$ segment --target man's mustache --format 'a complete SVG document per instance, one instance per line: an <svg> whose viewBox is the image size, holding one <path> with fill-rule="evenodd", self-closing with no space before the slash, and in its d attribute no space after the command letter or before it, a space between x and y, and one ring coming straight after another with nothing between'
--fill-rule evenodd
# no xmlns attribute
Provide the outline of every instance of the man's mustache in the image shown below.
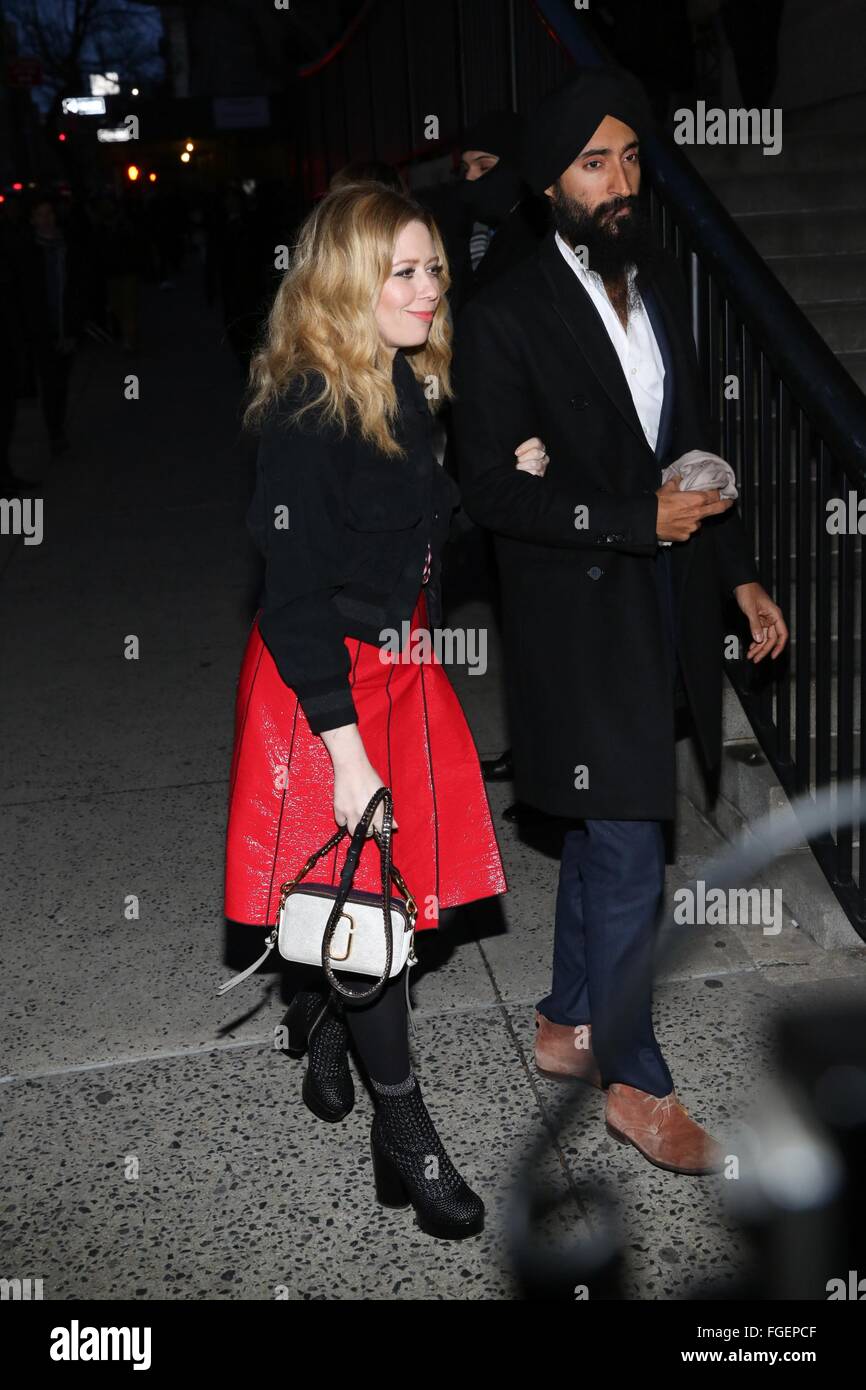
<svg viewBox="0 0 866 1390"><path fill-rule="evenodd" d="M595 217L599 221L623 208L637 209L638 201L637 197L632 197L616 200L606 204L599 205L595 211Z"/></svg>

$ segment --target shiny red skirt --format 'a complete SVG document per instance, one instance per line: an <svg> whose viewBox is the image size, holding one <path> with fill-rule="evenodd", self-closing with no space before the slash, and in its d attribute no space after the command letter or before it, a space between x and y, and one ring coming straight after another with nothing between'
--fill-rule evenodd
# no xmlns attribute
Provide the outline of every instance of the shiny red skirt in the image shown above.
<svg viewBox="0 0 866 1390"><path fill-rule="evenodd" d="M438 926L439 910L504 892L507 887L475 745L457 696L441 663L431 654L427 662L404 662L359 639L345 638L351 659L350 681L361 736L371 764L393 792L395 822L392 856L418 906L417 931ZM322 738L312 733L294 691L284 683L254 621L245 651L237 689L226 846L225 915L232 921L263 926L275 922L281 882L294 876L309 856L334 833L332 764ZM353 883L358 890L377 891L381 888L380 853L371 837L362 851ZM309 873L309 881L337 883L350 841L348 834ZM411 630L428 627L423 587L411 620Z"/></svg>

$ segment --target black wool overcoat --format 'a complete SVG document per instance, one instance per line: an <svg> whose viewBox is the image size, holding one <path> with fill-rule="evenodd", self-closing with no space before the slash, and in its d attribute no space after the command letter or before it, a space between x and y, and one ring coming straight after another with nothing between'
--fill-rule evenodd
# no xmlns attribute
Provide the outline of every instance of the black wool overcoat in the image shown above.
<svg viewBox="0 0 866 1390"><path fill-rule="evenodd" d="M665 363L665 395L656 450L650 444L639 421L619 358L592 301L549 233L536 254L472 301L460 317L456 336L454 425L463 505L471 518L493 532L501 589L506 691L518 797L552 814L605 819L668 819L675 806L674 699L671 665L659 564L670 567L680 672L705 762L712 768L720 758L724 595L758 576L736 509L705 522L696 534L661 560L656 534L657 496L662 466L692 448L713 448L682 278L677 262L665 252L638 284ZM515 469L514 448L532 435L541 437L551 459L543 479Z"/></svg>

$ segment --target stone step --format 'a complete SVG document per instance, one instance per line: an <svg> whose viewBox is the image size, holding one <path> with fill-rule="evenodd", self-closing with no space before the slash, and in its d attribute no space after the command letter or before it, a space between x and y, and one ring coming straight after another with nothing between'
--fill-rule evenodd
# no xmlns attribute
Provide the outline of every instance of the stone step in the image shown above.
<svg viewBox="0 0 866 1390"><path fill-rule="evenodd" d="M790 816L789 802L772 768L752 735L742 740L726 739L724 744L720 792L751 821L759 821L762 817L778 812ZM810 776L813 789L815 774L815 738L810 741ZM836 749L836 734L831 737L831 767L835 769ZM858 732L854 737L854 768L859 757L860 737ZM852 835L855 848L859 848L859 831L855 825ZM828 784L835 790L837 783L835 773ZM856 794L859 779L855 776L852 780ZM805 839L799 841L800 848L807 849Z"/></svg>
<svg viewBox="0 0 866 1390"><path fill-rule="evenodd" d="M723 698L725 742L738 742L746 741L755 738L751 726L736 692L729 682L725 680ZM830 684L830 730L834 741L838 730L838 679L832 678ZM853 730L858 736L861 731L860 708L861 676L855 675L853 682ZM792 687L791 700L791 724L792 740L796 732L796 698ZM810 709L816 711L816 681L813 677L810 681L811 700Z"/></svg>
<svg viewBox="0 0 866 1390"><path fill-rule="evenodd" d="M834 138L845 137L852 131L856 133L866 131L866 91L858 91L813 105L793 108L785 113L785 129L792 134L832 134Z"/></svg>
<svg viewBox="0 0 866 1390"><path fill-rule="evenodd" d="M816 302L803 301L799 306L836 355L866 352L866 299Z"/></svg>
<svg viewBox="0 0 866 1390"><path fill-rule="evenodd" d="M827 206L820 211L813 211L806 217L799 211L778 211L739 214L736 218L737 224L763 256L794 254L849 252L866 252L866 207Z"/></svg>
<svg viewBox="0 0 866 1390"><path fill-rule="evenodd" d="M727 176L713 182L713 191L731 214L736 217L743 213L796 212L805 217L825 213L829 194L835 205L851 208L866 206L866 178L855 170L834 175L829 188L826 176L810 172L799 174L795 179L785 173L769 173L761 179L742 174Z"/></svg>
<svg viewBox="0 0 866 1390"><path fill-rule="evenodd" d="M840 363L848 371L859 388L866 394L866 351L838 352L837 356Z"/></svg>
<svg viewBox="0 0 866 1390"><path fill-rule="evenodd" d="M861 252L811 253L764 257L767 265L796 301L820 302L861 298L866 284L866 251Z"/></svg>
<svg viewBox="0 0 866 1390"><path fill-rule="evenodd" d="M678 743L678 786L685 795L723 836L732 841L744 834L759 834L764 817L791 819L793 815L788 798L754 738L738 743L727 743L724 749L718 791L714 796L708 789L692 740L684 739ZM761 872L761 883L781 889L785 905L801 929L826 949L862 949L864 944L828 884L806 842L799 837L797 847L783 855Z"/></svg>
<svg viewBox="0 0 866 1390"><path fill-rule="evenodd" d="M708 183L713 184L721 178L736 176L764 177L769 173L774 175L787 174L797 177L804 173L844 173L857 170L866 171L866 145L858 129L845 130L829 137L825 134L790 130L786 112L782 119L782 147L778 155L764 155L761 145L706 145L681 146L683 151Z"/></svg>

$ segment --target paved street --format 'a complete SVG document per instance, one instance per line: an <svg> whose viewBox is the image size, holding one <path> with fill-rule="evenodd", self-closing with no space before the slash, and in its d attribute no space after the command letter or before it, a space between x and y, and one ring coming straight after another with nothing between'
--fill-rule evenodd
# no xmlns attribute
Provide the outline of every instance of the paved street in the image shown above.
<svg viewBox="0 0 866 1390"><path fill-rule="evenodd" d="M243 526L252 450L238 435L240 375L191 266L174 293L145 292L143 350L135 359L91 344L77 361L69 432L74 449L46 472L43 544L0 537L0 654L3 730L2 820L3 1126L2 1274L44 1278L45 1298L236 1299L507 1299L516 1296L506 1235L513 1164L541 1129L547 1136L543 1180L568 1198L548 1223L555 1241L587 1232L597 1217L586 1183L601 1179L618 1193L629 1296L673 1299L710 1283L729 1287L743 1267L744 1247L725 1202L730 1182L667 1175L607 1136L597 1091L557 1138L552 1125L564 1088L537 1075L532 1060L534 1002L548 989L556 867L554 850L527 843L500 816L513 791L497 784L490 795L510 890L504 898L448 913L447 930L420 942L421 963L414 975L415 1063L429 1107L457 1164L489 1205L485 1234L458 1245L421 1235L408 1212L382 1210L374 1199L368 1141L372 1104L360 1083L356 1108L343 1125L323 1125L300 1102L303 1066L275 1050L272 1034L286 1008L277 967L219 1000L216 984L255 955L260 933L227 928L221 913L224 834L235 681L256 595L257 563ZM722 1137L749 1113L772 1069L768 1035L775 1011L789 1003L865 991L866 952L824 951L787 918L777 937L753 928L697 927L657 988L657 1033L689 1112ZM494 631L488 672L453 675L482 757L498 752L506 741ZM669 889L686 882L719 841L712 827L683 800ZM43 466L39 418L29 405L22 410L13 467L34 476ZM450 612L450 624L488 625L489 610L477 601ZM124 376L140 377L140 400L124 399ZM138 661L123 658L131 637L141 645Z"/></svg>

